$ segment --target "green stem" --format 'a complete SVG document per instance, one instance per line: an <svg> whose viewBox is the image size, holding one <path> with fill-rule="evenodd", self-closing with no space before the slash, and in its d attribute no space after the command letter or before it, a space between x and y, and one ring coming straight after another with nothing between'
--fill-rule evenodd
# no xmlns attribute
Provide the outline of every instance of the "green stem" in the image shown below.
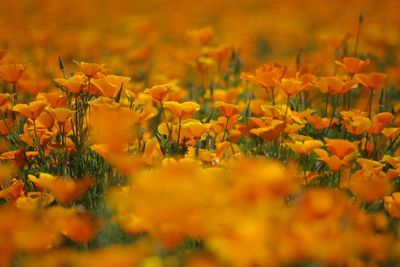
<svg viewBox="0 0 400 267"><path fill-rule="evenodd" d="M179 118L178 133L177 142L177 146L178 148L180 144L180 140L181 128L181 118Z"/></svg>
<svg viewBox="0 0 400 267"><path fill-rule="evenodd" d="M225 126L223 135L221 143L222 142L224 142L225 136L227 132L227 129L230 117L225 117L227 118Z"/></svg>
<svg viewBox="0 0 400 267"><path fill-rule="evenodd" d="M369 101L368 112L368 117L371 118L372 109L373 95L373 91L374 90L370 89Z"/></svg>

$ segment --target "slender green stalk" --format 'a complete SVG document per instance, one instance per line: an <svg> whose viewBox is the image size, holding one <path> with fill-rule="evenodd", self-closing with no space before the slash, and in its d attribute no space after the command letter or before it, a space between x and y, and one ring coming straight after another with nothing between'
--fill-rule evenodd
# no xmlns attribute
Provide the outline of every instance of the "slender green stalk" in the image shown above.
<svg viewBox="0 0 400 267"><path fill-rule="evenodd" d="M222 140L222 142L224 142L226 133L227 133L227 129L230 117L227 117L226 123L225 126L223 135Z"/></svg>

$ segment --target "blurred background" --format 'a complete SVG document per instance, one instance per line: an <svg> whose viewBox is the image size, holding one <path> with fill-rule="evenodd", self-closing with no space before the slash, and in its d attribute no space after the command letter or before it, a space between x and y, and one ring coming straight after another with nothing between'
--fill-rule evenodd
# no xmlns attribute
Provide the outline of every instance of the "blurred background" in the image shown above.
<svg viewBox="0 0 400 267"><path fill-rule="evenodd" d="M9 51L3 61L17 61L31 64L41 72L48 73L57 68L59 54L67 65L72 64L72 59L104 63L115 72L127 72L132 75L142 66L154 73L161 73L169 78L178 78L185 75L186 64L198 56L199 50L188 31L210 27L214 33L208 46L229 45L238 50L244 63L245 69L252 69L263 63L294 64L301 50L302 62L315 66L319 71L329 73L333 71L332 61L339 56L337 52L345 46L349 54L353 53L358 22L361 13L364 19L360 32L358 56L376 59L374 69L386 71L392 80L398 80L399 72L395 67L399 61L400 17L395 10L400 10L400 0L376 1L334 1L312 0L297 1L233 0L225 1L204 0L197 2L182 0L168 1L164 0L129 1L119 0L93 0L89 1L73 0L68 1L34 0L8 1L1 0L0 17L0 47Z"/></svg>

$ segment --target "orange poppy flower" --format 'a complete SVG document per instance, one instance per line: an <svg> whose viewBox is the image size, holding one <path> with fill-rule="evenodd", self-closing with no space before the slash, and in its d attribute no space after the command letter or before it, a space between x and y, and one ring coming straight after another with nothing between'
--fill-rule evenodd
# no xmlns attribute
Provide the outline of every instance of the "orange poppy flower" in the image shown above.
<svg viewBox="0 0 400 267"><path fill-rule="evenodd" d="M186 33L201 45L206 45L210 43L214 35L214 30L210 27L206 27L204 28L203 28L195 30L191 30Z"/></svg>
<svg viewBox="0 0 400 267"><path fill-rule="evenodd" d="M372 119L372 124L371 126L368 130L369 133L376 134L381 133L382 131L394 118L393 114L389 112L381 112L383 113L376 114Z"/></svg>
<svg viewBox="0 0 400 267"><path fill-rule="evenodd" d="M19 180L15 179L12 185L0 191L0 199L15 200L24 195L25 193L24 188L24 184L22 180Z"/></svg>
<svg viewBox="0 0 400 267"><path fill-rule="evenodd" d="M286 127L286 123L284 121L278 120L272 120L268 122L267 121L266 126L259 128L251 129L250 132L266 140L270 141L275 139L279 137Z"/></svg>
<svg viewBox="0 0 400 267"><path fill-rule="evenodd" d="M35 120L45 108L47 105L47 103L41 100L35 100L37 101L30 102L28 106L28 104L18 104L13 107L13 111L15 111L30 119Z"/></svg>
<svg viewBox="0 0 400 267"><path fill-rule="evenodd" d="M395 192L391 194L393 195L383 197L384 203L385 208L389 214L392 218L399 219L400 217L400 192Z"/></svg>
<svg viewBox="0 0 400 267"><path fill-rule="evenodd" d="M206 124L201 123L200 121L194 120L195 121L184 122L182 125L184 129L187 129L190 136L195 139L201 139L203 135L207 132L208 128L208 125Z"/></svg>
<svg viewBox="0 0 400 267"><path fill-rule="evenodd" d="M78 62L74 60L74 62L78 65L82 72L84 74L89 78L91 78L97 74L97 73L105 71L104 70L104 64L89 63L83 62Z"/></svg>
<svg viewBox="0 0 400 267"><path fill-rule="evenodd" d="M216 103L215 101L215 107L218 108L222 115L228 118L232 117L234 115L239 113L239 106L237 105L232 104L228 103L225 103L221 101L217 101Z"/></svg>
<svg viewBox="0 0 400 267"><path fill-rule="evenodd" d="M114 75L106 75L108 76L103 76L96 79L92 79L91 82L91 86L94 85L90 89L94 91L96 90L100 92L104 95L111 98L115 98L119 91L122 85L122 84L126 84L130 79L129 77L118 76ZM94 92L90 92L94 95L98 95Z"/></svg>
<svg viewBox="0 0 400 267"><path fill-rule="evenodd" d="M323 94L328 95L342 95L353 89L357 87L357 81L349 80L344 80L336 76L331 76L327 77L323 77L316 81L315 80L315 85Z"/></svg>
<svg viewBox="0 0 400 267"><path fill-rule="evenodd" d="M378 170L373 172L362 169L357 171L351 175L348 187L354 194L363 200L368 203L372 203L383 198L386 195L393 191L393 186L387 178L386 180L386 174Z"/></svg>
<svg viewBox="0 0 400 267"><path fill-rule="evenodd" d="M61 107L65 107L67 103L67 96L60 91L54 91L56 92L43 93L39 93L36 98L39 100L43 100L47 102L48 103L50 107L55 108Z"/></svg>
<svg viewBox="0 0 400 267"><path fill-rule="evenodd" d="M356 157L357 153L357 147L352 143L346 140L338 139L331 139L325 138L326 145L329 151L333 153L331 155L325 150L317 148L313 151L319 156L319 159L327 164L331 170L335 171L339 171L342 166L350 166L351 161Z"/></svg>
<svg viewBox="0 0 400 267"><path fill-rule="evenodd" d="M0 107L1 107L8 103L9 99L10 99L11 95L7 93L3 94L4 93L0 93Z"/></svg>
<svg viewBox="0 0 400 267"><path fill-rule="evenodd" d="M356 152L357 148L355 144L347 140L341 139L332 139L324 138L327 147L330 151L341 159L352 153Z"/></svg>
<svg viewBox="0 0 400 267"><path fill-rule="evenodd" d="M224 130L228 130L228 131L234 128L241 117L241 115L240 114L236 114L229 118L222 116L218 117L217 121L212 121L211 126L212 124L212 130L216 133L220 133L224 131Z"/></svg>
<svg viewBox="0 0 400 267"><path fill-rule="evenodd" d="M175 101L168 101L164 102L164 107L169 110L177 117L182 120L190 117L195 113L200 110L200 106L198 103L190 101L179 103Z"/></svg>
<svg viewBox="0 0 400 267"><path fill-rule="evenodd" d="M353 75L360 72L363 67L369 64L369 59L365 60L362 60L358 58L352 57L344 57L342 60L342 62L338 61L335 61L336 64L340 66L347 72L352 75Z"/></svg>
<svg viewBox="0 0 400 267"><path fill-rule="evenodd" d="M0 77L1 77L9 83L17 83L19 79L20 79L25 70L26 70L27 66L26 64L18 64L14 63L12 64L8 64L0 65Z"/></svg>
<svg viewBox="0 0 400 267"><path fill-rule="evenodd" d="M290 96L295 95L301 92L306 86L307 85L304 85L302 81L295 79L291 78L291 79L284 78L277 84L280 89L284 91L286 95Z"/></svg>
<svg viewBox="0 0 400 267"><path fill-rule="evenodd" d="M143 154L143 158L144 162L148 165L154 165L158 163L161 163L163 156L160 146L156 138L152 138L148 140L147 140L145 145L145 149Z"/></svg>
<svg viewBox="0 0 400 267"><path fill-rule="evenodd" d="M220 63L226 61L230 56L232 51L232 47L228 45L222 45L216 48L210 49L208 51L209 56L213 58L215 60Z"/></svg>
<svg viewBox="0 0 400 267"><path fill-rule="evenodd" d="M305 114L306 118L313 128L317 130L321 130L325 129L329 127L334 127L338 120L337 118L332 118L334 119L328 118L323 118L317 115Z"/></svg>
<svg viewBox="0 0 400 267"><path fill-rule="evenodd" d="M56 199L56 200L62 203L69 203L79 198L90 188L94 185L94 180L88 177L81 179L77 180L67 179L59 177L54 176L46 173L40 173L38 177L32 175L28 175L29 180L33 182L38 188L42 190L47 189Z"/></svg>
<svg viewBox="0 0 400 267"><path fill-rule="evenodd" d="M3 119L5 120L0 120L0 136L5 136L10 133L10 131L14 128L15 124L13 119Z"/></svg>
<svg viewBox="0 0 400 267"><path fill-rule="evenodd" d="M327 151L319 148L316 148L314 151L318 156L320 160L326 163L331 170L336 172L340 170L342 166L346 166L348 167L350 163L354 158L355 157L355 153L350 154L346 156L342 159L335 155L329 155Z"/></svg>
<svg viewBox="0 0 400 267"><path fill-rule="evenodd" d="M341 111L342 123L346 128L347 131L353 135L359 135L365 132L371 126L371 122L369 118L366 117L356 113L352 111Z"/></svg>
<svg viewBox="0 0 400 267"><path fill-rule="evenodd" d="M152 88L148 89L147 89L143 92L150 94L153 98L154 99L160 102L162 102L166 97L171 90L173 86L165 84L167 85L161 85L153 86Z"/></svg>
<svg viewBox="0 0 400 267"><path fill-rule="evenodd" d="M20 168L24 166L26 158L26 155L24 150L23 149L19 149L17 150L16 150L5 152L0 155L0 159L5 160L11 160L15 162L16 166Z"/></svg>
<svg viewBox="0 0 400 267"><path fill-rule="evenodd" d="M256 79L259 84L265 86L269 87L273 87L276 83L282 79L286 71L286 67L283 67L278 64L268 65L269 64L264 64L263 66L255 70L256 75Z"/></svg>
<svg viewBox="0 0 400 267"><path fill-rule="evenodd" d="M32 210L41 209L46 207L52 203L54 201L54 197L50 194L42 192L28 192L27 196L22 196L17 199L14 204L18 209Z"/></svg>
<svg viewBox="0 0 400 267"><path fill-rule="evenodd" d="M387 75L382 73L377 73L376 72L367 74L362 73L356 74L355 77L366 89L373 90L377 90L382 88L384 84L387 77Z"/></svg>
<svg viewBox="0 0 400 267"><path fill-rule="evenodd" d="M59 123L63 124L68 120L71 118L72 114L74 114L74 111L71 110L66 108L48 108L46 109L55 120Z"/></svg>
<svg viewBox="0 0 400 267"><path fill-rule="evenodd" d="M295 143L287 143L286 145L290 147L293 151L302 155L306 155L309 154L315 150L313 149L323 146L323 144L321 141L317 140L306 140L302 142L298 141L293 142Z"/></svg>
<svg viewBox="0 0 400 267"><path fill-rule="evenodd" d="M75 75L68 79L61 78L55 79L54 80L54 81L61 85L65 90L75 95L80 93L82 91L87 87L87 81L85 76L81 75Z"/></svg>
<svg viewBox="0 0 400 267"><path fill-rule="evenodd" d="M96 95L97 96L102 94L110 98L114 98L117 95L119 88L116 84L112 83L109 81L104 77L99 77L101 78L93 79L91 81L91 86L90 90L92 95Z"/></svg>

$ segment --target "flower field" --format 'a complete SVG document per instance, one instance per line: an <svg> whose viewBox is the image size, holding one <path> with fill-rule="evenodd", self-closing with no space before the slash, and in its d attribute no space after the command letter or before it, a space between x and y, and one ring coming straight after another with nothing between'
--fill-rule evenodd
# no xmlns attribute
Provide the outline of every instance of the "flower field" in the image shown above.
<svg viewBox="0 0 400 267"><path fill-rule="evenodd" d="M134 1L114 0L67 1L33 0L9 1L1 0L0 17L0 267L160 267L188 266L193 267L233 266L242 267L274 266L303 267L330 266L399 266L400 260L400 31L400 1L321 1L204 0L198 3L182 0L169 1L161 0Z"/></svg>

